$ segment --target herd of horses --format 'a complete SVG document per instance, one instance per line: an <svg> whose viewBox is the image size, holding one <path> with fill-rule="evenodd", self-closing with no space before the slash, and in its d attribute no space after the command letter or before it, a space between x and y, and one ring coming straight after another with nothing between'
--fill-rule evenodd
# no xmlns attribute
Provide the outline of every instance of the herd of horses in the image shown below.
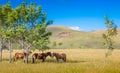
<svg viewBox="0 0 120 73"><path fill-rule="evenodd" d="M33 53L33 55L31 51L27 51L29 52L17 53L19 52L15 53L15 55L13 57L13 62L17 61L19 59L23 59L24 63L25 61L26 54L28 56L32 54L32 63L35 63L36 58L37 59L42 60L42 62L45 62L46 59L49 55L52 59L53 58L55 57L58 63L60 58L61 59L65 62L66 62L66 54L64 53L60 53L62 54L54 52L52 53L53 52L40 53Z"/></svg>

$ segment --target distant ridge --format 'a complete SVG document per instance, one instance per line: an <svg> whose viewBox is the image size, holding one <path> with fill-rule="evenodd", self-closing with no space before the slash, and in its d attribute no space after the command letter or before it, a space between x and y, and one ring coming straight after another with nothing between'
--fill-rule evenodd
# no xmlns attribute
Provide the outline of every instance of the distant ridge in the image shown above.
<svg viewBox="0 0 120 73"><path fill-rule="evenodd" d="M51 44L50 42L50 47L53 48L63 48L61 49L68 48L95 48L93 49L98 48L103 49L104 47L102 43L104 41L102 37L102 34L106 31L104 30L96 30L88 32L83 31L79 31L75 30L62 26L50 26L47 28L47 32L48 31L52 32L52 36L50 38ZM116 47L114 48L120 49L120 41L117 39L120 39L120 29L118 29L118 34L115 39L116 42L114 46ZM55 43L56 43L56 46L52 45ZM58 43L62 43L61 45Z"/></svg>

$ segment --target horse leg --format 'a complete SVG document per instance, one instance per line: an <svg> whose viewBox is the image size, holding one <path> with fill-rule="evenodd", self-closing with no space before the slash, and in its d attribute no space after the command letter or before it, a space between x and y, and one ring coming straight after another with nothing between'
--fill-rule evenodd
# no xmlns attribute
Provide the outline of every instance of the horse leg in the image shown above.
<svg viewBox="0 0 120 73"><path fill-rule="evenodd" d="M42 62L46 61L45 60L45 58L43 56Z"/></svg>
<svg viewBox="0 0 120 73"><path fill-rule="evenodd" d="M35 61L35 58L33 56L32 58L32 63L36 62Z"/></svg>
<svg viewBox="0 0 120 73"><path fill-rule="evenodd" d="M17 61L17 59L19 58L15 57L15 61Z"/></svg>
<svg viewBox="0 0 120 73"><path fill-rule="evenodd" d="M15 55L13 58L13 63L15 60Z"/></svg>
<svg viewBox="0 0 120 73"><path fill-rule="evenodd" d="M22 58L24 62L25 64L25 57Z"/></svg>
<svg viewBox="0 0 120 73"><path fill-rule="evenodd" d="M56 58L57 62L59 62L59 60L60 59Z"/></svg>
<svg viewBox="0 0 120 73"><path fill-rule="evenodd" d="M61 59L65 62L66 62L66 56Z"/></svg>
<svg viewBox="0 0 120 73"><path fill-rule="evenodd" d="M66 62L66 58L62 58L63 61Z"/></svg>

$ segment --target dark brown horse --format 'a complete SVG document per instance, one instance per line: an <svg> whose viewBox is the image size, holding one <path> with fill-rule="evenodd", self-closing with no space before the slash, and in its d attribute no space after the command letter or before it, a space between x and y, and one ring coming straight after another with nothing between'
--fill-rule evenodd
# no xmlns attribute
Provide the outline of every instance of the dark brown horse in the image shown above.
<svg viewBox="0 0 120 73"><path fill-rule="evenodd" d="M47 56L53 57L52 56L51 52L47 52L45 53L34 53L32 56L32 63L34 63L36 59L42 59L42 62L44 62Z"/></svg>
<svg viewBox="0 0 120 73"><path fill-rule="evenodd" d="M29 51L28 52L28 53L25 52L21 53L17 53L19 52L15 53L15 55L13 57L13 62L14 62L19 59L24 59L24 58L27 54L28 56L33 52Z"/></svg>
<svg viewBox="0 0 120 73"><path fill-rule="evenodd" d="M61 59L65 62L66 62L66 54L64 53L60 53L62 54L57 53L53 52L55 53L52 53L52 56L56 58L56 59L58 63L60 58Z"/></svg>

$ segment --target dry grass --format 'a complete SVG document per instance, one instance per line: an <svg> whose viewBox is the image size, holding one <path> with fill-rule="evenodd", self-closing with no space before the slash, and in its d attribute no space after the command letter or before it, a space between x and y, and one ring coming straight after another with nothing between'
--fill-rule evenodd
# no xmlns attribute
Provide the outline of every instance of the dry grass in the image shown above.
<svg viewBox="0 0 120 73"><path fill-rule="evenodd" d="M0 63L0 73L120 73L120 50L114 50L111 56L109 56L107 60L107 64L105 66L104 61L104 56L105 50L101 49L52 49L50 50L46 50L48 51L55 52L59 52L59 53L63 52L67 54L67 62L65 63L61 61L59 62L61 63L57 63L56 60L49 57L47 58L45 63L40 62L42 61L36 60L38 61L34 64L31 63L31 55L29 58L29 64L24 64L22 60L20 60L14 63L8 63L8 51L3 51L3 62ZM23 52L19 50L15 50L14 49L13 54L16 52ZM36 52L38 52L37 50Z"/></svg>

